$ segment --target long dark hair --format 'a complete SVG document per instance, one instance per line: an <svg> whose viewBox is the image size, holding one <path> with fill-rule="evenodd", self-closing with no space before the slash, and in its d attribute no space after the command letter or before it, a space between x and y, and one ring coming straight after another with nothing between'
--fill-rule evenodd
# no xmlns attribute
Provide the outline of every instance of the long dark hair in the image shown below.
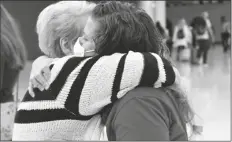
<svg viewBox="0 0 232 142"><path fill-rule="evenodd" d="M26 60L27 54L24 43L21 36L18 25L17 24L15 20L11 15L4 7L1 3L1 56L4 56L6 60L7 64L10 68L18 69L22 69L24 67Z"/></svg>
<svg viewBox="0 0 232 142"><path fill-rule="evenodd" d="M116 1L112 1L108 2L104 2L97 5L93 11L92 18L98 22L99 22L101 27L99 31L95 40L98 54L103 55L115 53L115 52L126 53L130 50L137 52L151 52L159 54L162 57L170 61L169 55L169 51L165 43L163 38L158 31L153 21L149 15L142 9L137 8L133 5L128 3L124 3ZM192 128L193 128L192 122L194 114L189 104L186 96L184 92L179 88L170 90L175 92L173 94L179 106L180 111L184 117L185 123L189 123ZM107 117L111 106L107 106L103 111L105 115L102 115L103 123L105 123Z"/></svg>

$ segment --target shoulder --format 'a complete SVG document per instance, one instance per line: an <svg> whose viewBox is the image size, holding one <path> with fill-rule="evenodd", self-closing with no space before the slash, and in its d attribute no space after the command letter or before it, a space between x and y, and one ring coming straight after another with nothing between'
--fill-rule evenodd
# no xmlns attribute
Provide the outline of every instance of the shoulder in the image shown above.
<svg viewBox="0 0 232 142"><path fill-rule="evenodd" d="M169 140L169 128L175 123L181 120L178 120L177 104L166 89L162 88L153 88L144 87L140 88L137 88L131 91L121 99L116 102L113 107L108 117L107 124L107 128L108 128L107 132L110 139L122 140L126 139L131 140ZM183 135L185 134L184 130L184 126L179 123L178 124L179 129Z"/></svg>
<svg viewBox="0 0 232 142"><path fill-rule="evenodd" d="M139 102L142 103L141 107L148 108L146 107L157 109L159 109L163 111L168 111L165 109L170 108L175 104L172 103L174 103L170 97L168 90L167 90L163 88L158 88L144 87L140 87L142 88L137 88L129 92L121 99L115 104L113 108L114 108L116 112L118 112L122 111L123 108L128 107L137 107Z"/></svg>
<svg viewBox="0 0 232 142"><path fill-rule="evenodd" d="M126 102L130 100L132 100L136 98L137 99L141 99L145 98L150 97L154 99L162 99L166 98L167 95L165 90L162 88L157 88L145 87L142 87L134 89L129 92L125 96L122 100L120 100L119 104L123 105Z"/></svg>

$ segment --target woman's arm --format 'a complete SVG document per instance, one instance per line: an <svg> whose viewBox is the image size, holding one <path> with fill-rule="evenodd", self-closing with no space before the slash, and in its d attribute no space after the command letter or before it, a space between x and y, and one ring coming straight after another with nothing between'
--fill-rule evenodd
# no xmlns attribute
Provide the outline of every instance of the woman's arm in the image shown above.
<svg viewBox="0 0 232 142"><path fill-rule="evenodd" d="M34 88L38 88L43 91L46 86L48 79L50 76L50 70L47 70L47 66L56 59L50 58L46 56L39 56L32 64L32 66L30 76L29 84L28 89L29 93L33 98L35 95L33 89ZM45 72L42 72L43 71Z"/></svg>
<svg viewBox="0 0 232 142"><path fill-rule="evenodd" d="M129 52L128 54L121 54L117 53L109 56L97 57L89 58L80 62L82 58L72 57L66 59L64 63L60 64L60 60L64 60L62 58L54 62L54 65L51 71L51 77L54 78L55 74L54 73L58 73L57 79L51 79L54 81L53 84L64 84L63 87L59 88L58 94L53 94L64 99L67 109L75 114L79 114L83 116L88 116L93 115L101 111L106 105L111 104L125 95L129 91L139 86L153 87L156 88L163 86L170 86L175 83L176 78L174 70L170 63L156 54L150 53ZM48 90L57 90L56 85L51 85ZM60 71L57 72L56 69L59 64ZM78 109L77 108L73 103L77 103ZM61 80L66 81L61 83Z"/></svg>
<svg viewBox="0 0 232 142"><path fill-rule="evenodd" d="M85 115L92 115L97 113L104 107L109 104L113 103L124 96L127 92L137 87L143 87L141 86L158 88L162 86L170 86L174 84L176 77L174 69L169 62L166 61L156 54L152 53L146 53L142 54L137 52L130 52L126 55L118 55L122 57L118 58L115 54L107 57L104 57L94 64L88 73L87 79L85 80L85 84L82 89L80 96L79 107L80 114ZM112 57L115 56L116 58Z"/></svg>

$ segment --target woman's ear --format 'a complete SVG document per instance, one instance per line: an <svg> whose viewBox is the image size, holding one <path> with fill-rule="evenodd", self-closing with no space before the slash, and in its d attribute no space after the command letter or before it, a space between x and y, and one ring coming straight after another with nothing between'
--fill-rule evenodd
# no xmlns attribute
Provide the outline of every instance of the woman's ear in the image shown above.
<svg viewBox="0 0 232 142"><path fill-rule="evenodd" d="M60 38L60 45L61 49L65 55L69 55L73 54L73 52L70 44L69 43L67 38Z"/></svg>

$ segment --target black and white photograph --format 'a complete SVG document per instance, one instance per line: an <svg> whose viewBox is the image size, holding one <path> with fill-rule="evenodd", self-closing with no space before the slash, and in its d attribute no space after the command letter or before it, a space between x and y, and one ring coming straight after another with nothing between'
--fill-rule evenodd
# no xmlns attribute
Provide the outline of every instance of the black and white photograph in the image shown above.
<svg viewBox="0 0 232 142"><path fill-rule="evenodd" d="M33 1L27 0L0 0L1 11L0 84L1 133L0 140L5 141L231 141L231 32L231 0L195 0L113 1L81 1L37 0Z"/></svg>

